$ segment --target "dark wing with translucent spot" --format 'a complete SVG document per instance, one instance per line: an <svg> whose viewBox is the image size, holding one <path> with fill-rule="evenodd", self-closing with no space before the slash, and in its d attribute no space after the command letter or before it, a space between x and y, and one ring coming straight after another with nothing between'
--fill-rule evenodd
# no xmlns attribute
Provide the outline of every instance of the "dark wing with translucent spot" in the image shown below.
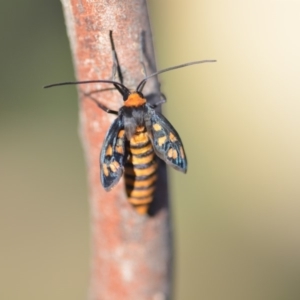
<svg viewBox="0 0 300 300"><path fill-rule="evenodd" d="M125 133L124 129L123 120L121 117L117 117L109 129L105 138L103 146L100 155L100 176L101 182L104 188L108 191L117 184L119 180L123 173L124 165L126 159L125 138Z"/></svg>
<svg viewBox="0 0 300 300"><path fill-rule="evenodd" d="M148 107L148 113L145 119L147 130L150 136L155 151L158 156L168 164L180 171L186 173L187 169L187 161L183 145L181 140L177 132L167 119L159 113L155 112L152 108Z"/></svg>

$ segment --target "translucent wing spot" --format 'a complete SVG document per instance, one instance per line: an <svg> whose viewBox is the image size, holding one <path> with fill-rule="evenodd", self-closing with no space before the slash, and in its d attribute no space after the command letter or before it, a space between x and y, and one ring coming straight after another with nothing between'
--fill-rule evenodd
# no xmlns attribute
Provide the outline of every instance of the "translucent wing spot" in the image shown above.
<svg viewBox="0 0 300 300"><path fill-rule="evenodd" d="M113 161L109 166L113 173L114 173L119 169L120 165L117 161Z"/></svg>
<svg viewBox="0 0 300 300"><path fill-rule="evenodd" d="M182 159L184 159L185 155L184 154L183 148L181 146L180 148L180 154Z"/></svg>
<svg viewBox="0 0 300 300"><path fill-rule="evenodd" d="M157 140L159 146L161 146L166 142L167 138L166 136L161 136L163 137L159 137Z"/></svg>
<svg viewBox="0 0 300 300"><path fill-rule="evenodd" d="M118 138L123 138L125 134L125 132L122 128L122 130L120 130L118 134Z"/></svg>
<svg viewBox="0 0 300 300"><path fill-rule="evenodd" d="M123 139L119 138L118 138L116 142L116 146L123 146L123 141L124 143Z"/></svg>
<svg viewBox="0 0 300 300"><path fill-rule="evenodd" d="M122 146L121 145L117 145L115 149L117 153L122 154L124 154L124 151Z"/></svg>
<svg viewBox="0 0 300 300"><path fill-rule="evenodd" d="M170 132L169 137L171 141L172 142L176 142L177 140L177 139L172 132Z"/></svg>
<svg viewBox="0 0 300 300"><path fill-rule="evenodd" d="M177 151L174 149L173 150L172 157L173 159L177 159L178 155Z"/></svg>
<svg viewBox="0 0 300 300"><path fill-rule="evenodd" d="M103 166L103 172L106 177L109 176L109 172L108 167L106 163L104 163Z"/></svg>
<svg viewBox="0 0 300 300"><path fill-rule="evenodd" d="M112 156L113 152L112 147L111 145L108 145L105 155L108 156Z"/></svg>
<svg viewBox="0 0 300 300"><path fill-rule="evenodd" d="M160 124L156 123L154 125L153 123L153 128L155 131L159 131L163 129L162 128Z"/></svg>
<svg viewBox="0 0 300 300"><path fill-rule="evenodd" d="M168 158L176 160L174 159L177 159L178 155L177 151L175 150L177 149L171 148L168 150L167 156Z"/></svg>
<svg viewBox="0 0 300 300"><path fill-rule="evenodd" d="M124 148L123 143L124 143L123 139L119 138L118 138L116 142L115 151L120 154L124 154Z"/></svg>

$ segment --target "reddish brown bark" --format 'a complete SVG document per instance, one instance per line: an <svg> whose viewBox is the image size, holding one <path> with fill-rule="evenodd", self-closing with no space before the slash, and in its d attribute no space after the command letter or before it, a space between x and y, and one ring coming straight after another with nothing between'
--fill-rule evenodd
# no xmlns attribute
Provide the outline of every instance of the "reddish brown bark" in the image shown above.
<svg viewBox="0 0 300 300"><path fill-rule="evenodd" d="M82 92L87 93L92 91L110 87L104 84L89 84L79 86L80 94L80 130L84 147L88 169L90 196L92 239L92 265L90 291L90 299L105 300L118 300L169 299L170 295L171 260L171 244L170 223L167 196L166 176L165 167L160 165L158 185L154 202L151 208L152 215L139 215L126 200L123 178L112 191L107 192L102 188L99 178L99 155L105 135L111 123L115 117L104 112L92 101L88 97L84 97ZM107 1L67 0L62 0L64 9L68 33L70 39L77 80L110 79L112 70L112 55L108 32L112 30L116 49L123 72L125 85L134 89L140 80L144 77L140 60L141 54L141 33L145 31L148 59L146 65L147 73L151 73L155 64L146 4L145 0L132 0L128 1L116 0ZM106 91L94 95L97 99L110 108L116 109L122 105L122 97L115 91ZM158 91L158 83L151 78L144 89L145 94Z"/></svg>

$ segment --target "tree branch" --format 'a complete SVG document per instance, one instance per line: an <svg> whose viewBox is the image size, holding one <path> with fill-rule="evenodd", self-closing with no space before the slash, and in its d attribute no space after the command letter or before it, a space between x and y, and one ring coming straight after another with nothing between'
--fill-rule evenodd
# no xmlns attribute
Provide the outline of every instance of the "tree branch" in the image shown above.
<svg viewBox="0 0 300 300"><path fill-rule="evenodd" d="M80 131L87 161L90 195L92 238L92 269L90 289L90 299L109 300L117 300L170 299L171 260L172 256L170 221L168 202L166 171L164 164L160 164L158 182L154 200L150 208L150 215L139 215L127 201L125 191L123 178L112 191L106 192L100 184L99 167L99 155L104 138L111 123L115 117L104 112L87 96L94 91L108 88L107 84L94 83L79 86L80 94ZM130 88L136 88L137 84L144 78L141 61L142 55L148 75L155 71L155 62L146 3L144 0L123 1L119 0L104 1L72 0L62 0L73 57L77 80L111 79L113 59L108 31L112 30L116 50L121 67L125 85ZM100 93L93 93L93 97L106 106L113 110L117 110L122 104L122 97L116 92L109 89ZM148 81L144 92L151 94L159 91L159 85L155 78Z"/></svg>

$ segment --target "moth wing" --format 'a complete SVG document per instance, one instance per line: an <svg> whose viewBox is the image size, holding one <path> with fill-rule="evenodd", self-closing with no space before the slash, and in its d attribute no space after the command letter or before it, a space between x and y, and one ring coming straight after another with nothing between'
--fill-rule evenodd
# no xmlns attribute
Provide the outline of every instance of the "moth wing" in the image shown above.
<svg viewBox="0 0 300 300"><path fill-rule="evenodd" d="M161 114L156 112L150 108L148 110L150 117L148 122L146 122L148 132L150 133L150 137L155 151L158 156L159 157L174 168L186 174L187 168L187 161L183 145L179 135L175 129L165 117Z"/></svg>
<svg viewBox="0 0 300 300"><path fill-rule="evenodd" d="M100 176L101 182L104 188L108 191L112 189L118 182L123 173L124 165L126 157L125 140L125 134L123 120L121 117L117 117L109 129L105 138L104 143L100 155Z"/></svg>

